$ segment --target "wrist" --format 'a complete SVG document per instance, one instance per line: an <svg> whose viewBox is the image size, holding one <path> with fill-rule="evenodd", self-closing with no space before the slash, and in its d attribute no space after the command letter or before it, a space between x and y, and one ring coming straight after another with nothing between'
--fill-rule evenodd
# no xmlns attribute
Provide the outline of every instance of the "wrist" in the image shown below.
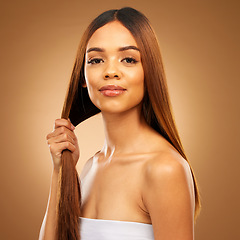
<svg viewBox="0 0 240 240"><path fill-rule="evenodd" d="M60 167L53 167L52 173L56 175L58 175L60 171Z"/></svg>

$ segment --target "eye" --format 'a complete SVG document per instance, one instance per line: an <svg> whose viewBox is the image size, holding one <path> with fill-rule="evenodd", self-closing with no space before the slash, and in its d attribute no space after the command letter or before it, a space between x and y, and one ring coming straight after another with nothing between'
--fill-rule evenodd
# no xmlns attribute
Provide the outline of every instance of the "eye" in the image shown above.
<svg viewBox="0 0 240 240"><path fill-rule="evenodd" d="M98 64L104 61L102 60L104 59L99 58L96 58L88 60L88 62L86 63L91 64Z"/></svg>
<svg viewBox="0 0 240 240"><path fill-rule="evenodd" d="M122 60L123 61L124 61L129 64L134 64L138 62L138 61L131 57L127 57Z"/></svg>

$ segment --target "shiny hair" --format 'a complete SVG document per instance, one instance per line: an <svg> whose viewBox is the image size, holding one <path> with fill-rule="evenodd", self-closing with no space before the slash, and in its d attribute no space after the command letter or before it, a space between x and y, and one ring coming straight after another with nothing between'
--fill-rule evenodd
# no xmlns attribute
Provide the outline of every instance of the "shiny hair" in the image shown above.
<svg viewBox="0 0 240 240"><path fill-rule="evenodd" d="M99 113L100 111L91 101L89 97L87 88L83 87L85 83L84 70L86 47L89 40L95 31L111 21L118 21L129 30L135 39L140 50L142 63L144 72L144 80L145 92L142 107L142 113L147 123L167 140L180 153L182 157L188 161L179 137L172 113L166 80L159 47L157 39L148 19L140 12L129 7L119 9L109 10L101 14L92 21L84 33L81 40L78 50L66 96L62 112L62 118L70 118L71 122L76 126L86 119ZM69 150L64 150L62 156L62 163L61 172L59 180L59 192L58 207L57 240L75 239L80 239L80 223L79 219L80 215L81 199L80 182ZM195 191L195 219L200 209L200 199L196 179L190 165L193 178Z"/></svg>

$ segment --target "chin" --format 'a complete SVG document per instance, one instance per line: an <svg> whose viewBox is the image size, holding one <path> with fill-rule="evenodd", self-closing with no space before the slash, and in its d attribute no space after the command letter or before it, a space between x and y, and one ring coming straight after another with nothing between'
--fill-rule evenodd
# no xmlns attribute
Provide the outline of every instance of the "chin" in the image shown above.
<svg viewBox="0 0 240 240"><path fill-rule="evenodd" d="M103 106L99 107L98 105L98 107L101 111L104 115L104 113L109 114L117 114L126 113L130 111L134 111L138 109L139 108L141 108L141 104L136 104L138 105L124 106L112 106L114 105L108 106Z"/></svg>
<svg viewBox="0 0 240 240"><path fill-rule="evenodd" d="M112 114L119 114L124 112L128 110L129 109L125 109L121 107L120 108L114 107L102 107L100 108L99 108L103 114L105 113L109 114L107 113Z"/></svg>
<svg viewBox="0 0 240 240"><path fill-rule="evenodd" d="M117 114L126 112L130 110L138 109L139 108L141 104L143 99L139 97L139 99L121 99L117 97L115 98L111 98L102 100L98 99L91 99L93 104L99 109L100 109L102 113ZM95 100L97 101L94 101Z"/></svg>

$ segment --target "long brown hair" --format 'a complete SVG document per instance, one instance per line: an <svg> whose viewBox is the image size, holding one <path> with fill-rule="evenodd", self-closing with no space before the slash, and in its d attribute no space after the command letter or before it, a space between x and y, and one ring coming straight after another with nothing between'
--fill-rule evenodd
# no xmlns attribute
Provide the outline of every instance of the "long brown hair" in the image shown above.
<svg viewBox="0 0 240 240"><path fill-rule="evenodd" d="M61 118L70 118L71 122L76 126L86 119L99 113L101 111L90 100L87 89L82 86L85 82L84 73L84 67L86 47L89 40L95 31L106 24L113 21L120 21L131 33L136 41L141 53L141 57L145 78L145 93L143 101L142 113L149 125L163 136L166 140L170 142L186 161L188 161L181 143L172 114L170 100L158 42L155 34L147 18L140 12L132 8L127 7L117 10L110 10L103 13L92 21L84 33L80 43L66 96ZM62 163L61 172L59 180L59 200L57 212L58 212L57 237L58 240L64 240L69 239L73 240L80 239L80 224L79 220L81 203L81 195L79 179L69 150L64 150L62 156ZM200 209L200 198L195 176L191 167L195 191L195 219Z"/></svg>

